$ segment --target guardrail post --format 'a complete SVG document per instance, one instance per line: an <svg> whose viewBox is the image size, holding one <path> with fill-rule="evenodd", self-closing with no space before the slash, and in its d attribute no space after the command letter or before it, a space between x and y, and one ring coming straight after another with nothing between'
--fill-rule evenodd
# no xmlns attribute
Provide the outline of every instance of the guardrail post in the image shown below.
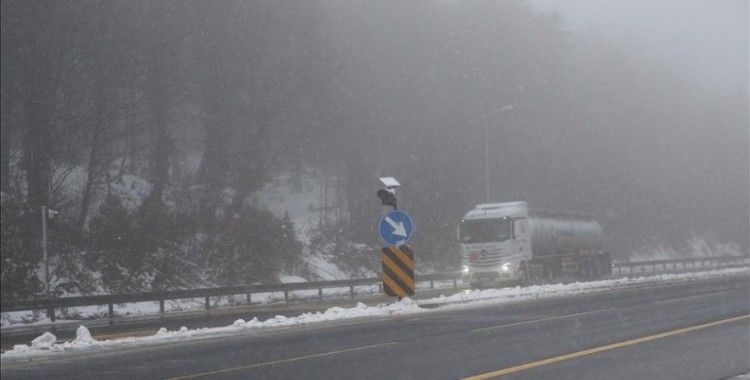
<svg viewBox="0 0 750 380"><path fill-rule="evenodd" d="M114 326L114 310L113 305L114 304L110 303L108 305L108 312L109 324L110 326Z"/></svg>
<svg viewBox="0 0 750 380"><path fill-rule="evenodd" d="M187 296L192 299L204 298L207 314L212 307L209 300L211 296L223 297L229 295L234 296L246 293L248 306L252 304L251 292L268 292L273 293L284 292L284 301L289 302L289 293L298 290L311 290L318 289L318 299L323 300L323 290L329 288L344 288L349 287L349 297L355 298L354 286L365 286L370 290L372 285L376 284L381 295L384 289L379 277L353 280L343 280L306 283L296 287L284 284L256 286L208 288L186 293L182 291L157 291L143 294L142 298L131 295L122 295L114 294L90 297L68 297L62 305L69 307L76 307L86 305L108 305L108 315L101 315L102 319L107 318L110 326L115 325L114 304L123 304L141 302L159 302L159 314L162 319L166 316L166 310L165 303L167 299L173 299ZM645 274L649 270L669 269L680 270L696 269L700 266L716 268L750 264L750 256L721 256L717 257L692 258L646 262L618 262L613 264L612 273L623 275L637 275L639 271ZM10 307L16 308L27 307L26 309L18 309L12 310L33 310L37 313L45 313L51 321L55 321L55 309L60 307L61 303L39 302L44 300L29 301L15 300L10 302L3 300L3 311ZM421 283L429 282L432 289L436 287L436 282L453 280L453 288L458 288L459 273L438 273L435 277L427 277L422 279ZM346 299L346 294L340 295Z"/></svg>

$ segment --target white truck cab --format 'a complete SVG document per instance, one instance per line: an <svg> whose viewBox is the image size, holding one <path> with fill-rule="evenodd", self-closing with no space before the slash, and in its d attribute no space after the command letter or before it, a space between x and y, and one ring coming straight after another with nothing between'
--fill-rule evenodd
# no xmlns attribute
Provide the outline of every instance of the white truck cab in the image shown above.
<svg viewBox="0 0 750 380"><path fill-rule="evenodd" d="M562 277L578 279L594 279L611 272L611 258L602 251L602 227L591 216L576 212L567 212L551 210L530 209L525 201L517 202L482 204L478 205L464 216L459 225L458 231L464 279L474 286L494 282L502 283L531 280L550 281Z"/></svg>
<svg viewBox="0 0 750 380"><path fill-rule="evenodd" d="M497 280L502 281L510 281L519 279L519 268L521 263L530 261L532 256L529 232L528 208L526 202L509 202L504 203L480 204L466 214L459 225L459 238L463 269L464 279L474 283Z"/></svg>

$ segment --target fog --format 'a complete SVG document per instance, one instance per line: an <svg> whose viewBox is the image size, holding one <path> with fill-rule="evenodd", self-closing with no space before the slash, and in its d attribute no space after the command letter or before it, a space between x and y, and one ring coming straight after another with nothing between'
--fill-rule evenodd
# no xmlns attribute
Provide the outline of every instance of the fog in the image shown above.
<svg viewBox="0 0 750 380"><path fill-rule="evenodd" d="M678 71L688 80L720 90L729 90L739 87L745 88L748 84L748 2L740 0L715 2L698 0L628 1L591 1L535 0L531 3L540 10L559 13L570 29L597 34L622 48L642 49L643 59L657 61Z"/></svg>
<svg viewBox="0 0 750 380"><path fill-rule="evenodd" d="M106 273L105 288L126 289L200 283L246 283L273 278L274 274L305 271L301 258L322 251L336 264L354 270L374 263L361 246L378 247L375 225L382 207L375 195L378 176L395 176L401 183L398 205L412 213L418 230L412 245L420 264L433 269L455 269L459 264L456 227L465 211L486 200L487 174L492 202L524 200L537 207L592 213L604 228L606 249L618 260L661 249L681 255L693 254L698 241L704 254L747 253L749 236L748 9L747 1L449 1L387 3L363 1L283 2L274 1L36 2L2 1L2 291L20 295L36 292L40 284L32 274L40 260L38 210L44 204L61 212L50 236L60 286L86 291L96 279L90 273ZM315 215L302 235L291 208L272 208L263 200L283 192L302 193L314 187L320 193L300 207Z"/></svg>

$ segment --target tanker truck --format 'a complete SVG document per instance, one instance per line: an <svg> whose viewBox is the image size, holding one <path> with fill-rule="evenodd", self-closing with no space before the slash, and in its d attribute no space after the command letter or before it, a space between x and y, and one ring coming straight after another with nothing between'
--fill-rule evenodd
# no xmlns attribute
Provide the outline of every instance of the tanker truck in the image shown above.
<svg viewBox="0 0 750 380"><path fill-rule="evenodd" d="M478 205L464 216L458 227L458 233L462 262L463 281L471 283L472 287L480 287L493 284L550 282L565 279L595 279L606 274L611 274L612 265L611 258L602 249L602 227L591 217L581 213L537 209L529 208L526 202L514 202L483 204Z"/></svg>

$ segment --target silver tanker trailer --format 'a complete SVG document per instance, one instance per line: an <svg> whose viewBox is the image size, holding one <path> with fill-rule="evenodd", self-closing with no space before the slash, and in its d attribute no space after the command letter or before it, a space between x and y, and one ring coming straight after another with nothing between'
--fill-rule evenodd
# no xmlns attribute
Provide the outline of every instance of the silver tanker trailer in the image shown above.
<svg viewBox="0 0 750 380"><path fill-rule="evenodd" d="M473 287L486 285L490 283L550 281L563 277L577 279L595 279L604 274L611 274L611 258L602 251L602 228L593 218L577 213L530 209L526 202L479 204L464 216L458 228L464 280L470 282Z"/></svg>

